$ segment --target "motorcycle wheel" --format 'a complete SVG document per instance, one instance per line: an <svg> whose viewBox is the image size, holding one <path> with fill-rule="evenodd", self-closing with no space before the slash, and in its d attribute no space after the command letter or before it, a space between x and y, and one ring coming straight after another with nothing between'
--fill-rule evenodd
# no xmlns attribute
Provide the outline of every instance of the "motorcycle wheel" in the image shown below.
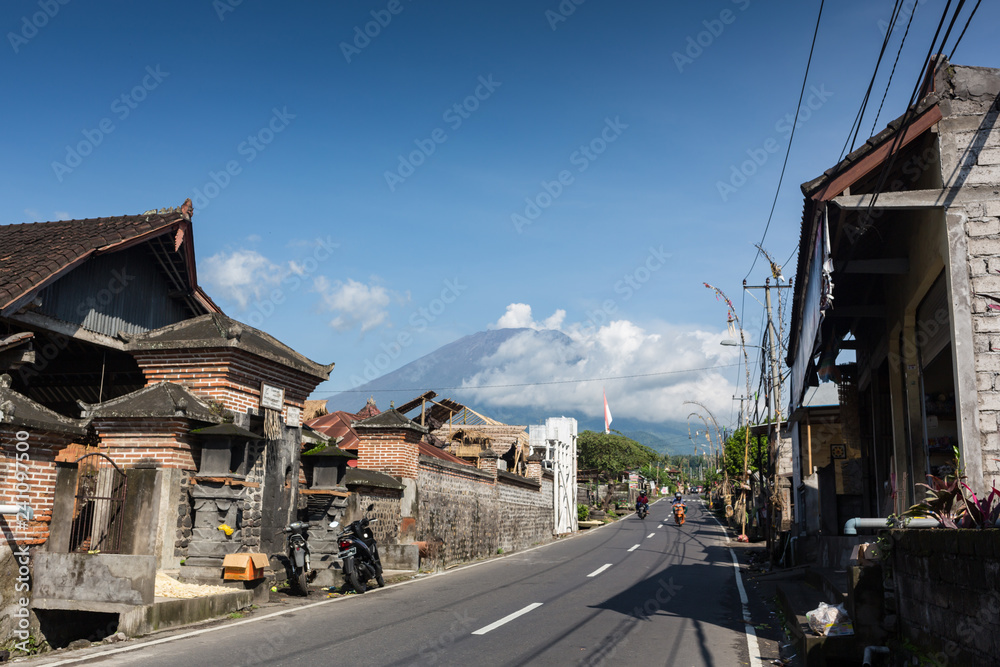
<svg viewBox="0 0 1000 667"><path fill-rule="evenodd" d="M379 588L385 587L385 583L383 575L380 571L376 576L375 579L377 584Z"/></svg>
<svg viewBox="0 0 1000 667"><path fill-rule="evenodd" d="M301 569L297 571L293 571L288 583L293 592L298 595L308 595L308 592L305 569Z"/></svg>
<svg viewBox="0 0 1000 667"><path fill-rule="evenodd" d="M367 591L366 583L361 580L356 567L349 572L345 573L345 576L349 585L359 594L363 594Z"/></svg>

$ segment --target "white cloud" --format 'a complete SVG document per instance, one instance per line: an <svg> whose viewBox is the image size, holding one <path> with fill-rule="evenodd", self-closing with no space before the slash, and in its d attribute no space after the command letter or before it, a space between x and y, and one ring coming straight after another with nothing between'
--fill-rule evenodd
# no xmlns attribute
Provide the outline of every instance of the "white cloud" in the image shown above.
<svg viewBox="0 0 1000 667"><path fill-rule="evenodd" d="M24 209L24 213L30 221L39 221L40 215L38 211L34 209L28 209Z"/></svg>
<svg viewBox="0 0 1000 667"><path fill-rule="evenodd" d="M561 309L556 310L550 317L539 323L533 319L531 306L523 303L513 303L508 305L505 314L494 324L488 328L494 329L515 328L529 328L537 330L546 329L560 329L567 312Z"/></svg>
<svg viewBox="0 0 1000 667"><path fill-rule="evenodd" d="M493 356L485 360L483 369L464 382L475 400L487 405L511 407L535 407L555 414L578 411L598 419L603 414L602 387L606 392L615 418L627 417L656 423L670 420L685 421L694 407L683 402L695 400L706 405L721 422L731 418L732 395L743 393L735 387L736 367L690 371L736 363L739 349L719 345L727 333L655 322L646 329L628 320L616 320L597 328L588 323L562 324L566 313L560 310L540 324L534 321L528 304L511 304L495 326L561 330L565 337L542 336L528 331L504 342ZM491 388L487 385L530 385ZM599 378L623 378L582 382Z"/></svg>
<svg viewBox="0 0 1000 667"><path fill-rule="evenodd" d="M281 282L288 272L287 268L272 262L264 256L253 250L239 249L234 251L224 251L209 257L202 265L202 274L206 283L212 291L226 299L236 302L241 309L246 309L252 299L260 299Z"/></svg>
<svg viewBox="0 0 1000 667"><path fill-rule="evenodd" d="M336 314L329 324L338 331L346 331L360 325L362 333L388 322L388 306L396 296L383 286L375 284L369 285L350 279L345 282L338 280L331 283L325 276L318 276L313 282L313 289L321 294L323 308Z"/></svg>
<svg viewBox="0 0 1000 667"><path fill-rule="evenodd" d="M56 220L71 220L72 218L69 212L63 211L53 211L53 215Z"/></svg>

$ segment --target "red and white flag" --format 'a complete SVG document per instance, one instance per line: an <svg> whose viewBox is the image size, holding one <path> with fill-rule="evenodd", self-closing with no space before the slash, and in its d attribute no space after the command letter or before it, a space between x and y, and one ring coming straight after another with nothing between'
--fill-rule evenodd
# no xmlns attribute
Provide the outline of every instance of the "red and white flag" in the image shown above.
<svg viewBox="0 0 1000 667"><path fill-rule="evenodd" d="M613 419L607 400L606 396L606 392L604 392L604 405L605 427L605 434L610 433L610 425Z"/></svg>

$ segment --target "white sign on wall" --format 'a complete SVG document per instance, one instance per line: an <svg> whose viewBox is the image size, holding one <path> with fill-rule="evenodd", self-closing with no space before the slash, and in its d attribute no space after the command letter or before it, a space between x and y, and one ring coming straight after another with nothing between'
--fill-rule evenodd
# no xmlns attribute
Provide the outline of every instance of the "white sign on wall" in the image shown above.
<svg viewBox="0 0 1000 667"><path fill-rule="evenodd" d="M279 387L273 386L262 382L260 396L260 405L265 408L281 411L284 403L284 389Z"/></svg>
<svg viewBox="0 0 1000 667"><path fill-rule="evenodd" d="M293 406L289 406L286 411L286 424L290 427L296 428L301 427L302 423L301 418L301 409Z"/></svg>

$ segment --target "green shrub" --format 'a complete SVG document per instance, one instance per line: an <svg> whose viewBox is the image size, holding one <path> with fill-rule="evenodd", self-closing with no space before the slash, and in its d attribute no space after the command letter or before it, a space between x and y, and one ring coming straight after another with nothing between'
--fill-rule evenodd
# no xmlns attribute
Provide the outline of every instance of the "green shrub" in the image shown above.
<svg viewBox="0 0 1000 667"><path fill-rule="evenodd" d="M577 508L578 510L578 521L584 521L588 520L589 516L589 507L585 504L578 504Z"/></svg>

